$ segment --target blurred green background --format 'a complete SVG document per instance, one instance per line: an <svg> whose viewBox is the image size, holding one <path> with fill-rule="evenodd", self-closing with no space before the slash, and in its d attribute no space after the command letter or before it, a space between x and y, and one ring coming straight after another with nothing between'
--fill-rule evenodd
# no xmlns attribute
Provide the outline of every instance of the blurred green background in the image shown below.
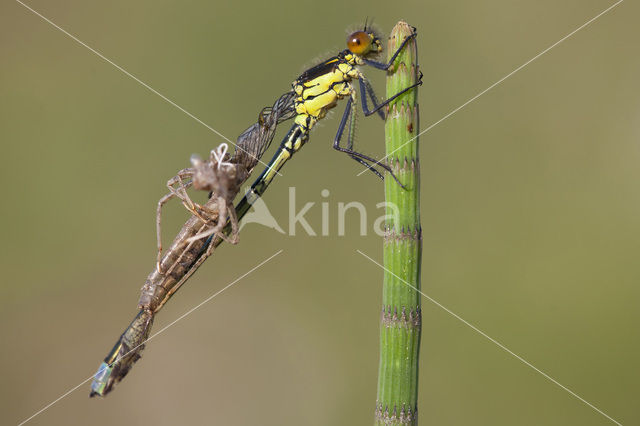
<svg viewBox="0 0 640 426"><path fill-rule="evenodd" d="M423 291L623 424L638 424L640 293L640 195L638 5L628 0L422 136ZM164 182L187 164L191 153L205 155L223 140L14 1L0 5L0 136L2 143L0 334L0 424L17 424L91 375L135 313L139 290L155 261L155 205L165 191ZM266 194L265 201L282 227L287 228L289 186L296 186L298 204L317 202L306 218L320 230L322 201L330 203L331 236L308 237L300 227L295 238L253 224L244 228L239 246L223 246L157 317L155 332L280 249L283 253L150 342L129 376L104 400L88 400L88 382L32 420L29 424L153 424L298 425L371 424L375 398L382 271L355 251L381 259L381 241L376 235L360 236L356 214L349 215L346 237L337 237L337 202L361 201L376 218L383 185L354 162L330 148L342 107L315 130L309 143ZM345 33L371 16L386 34L400 18L417 27L424 84L420 93L421 125L424 129L612 4L603 0L535 1L382 2L304 1L291 2L63 1L31 0L29 5L233 140L309 65L344 46ZM422 425L601 425L614 424L427 300L423 300L423 326L419 408ZM378 157L383 152L382 122L360 120L359 145ZM168 241L187 216L177 202L167 209L165 237ZM367 70L383 94L381 72Z"/></svg>

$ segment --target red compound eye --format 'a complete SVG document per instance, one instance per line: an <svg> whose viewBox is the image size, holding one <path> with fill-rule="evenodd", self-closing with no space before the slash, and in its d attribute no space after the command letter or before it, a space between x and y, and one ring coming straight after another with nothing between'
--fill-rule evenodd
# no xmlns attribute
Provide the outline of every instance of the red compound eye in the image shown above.
<svg viewBox="0 0 640 426"><path fill-rule="evenodd" d="M355 54L360 55L366 53L369 49L371 45L371 37L364 31L357 31L348 36L347 41L347 46L350 51Z"/></svg>

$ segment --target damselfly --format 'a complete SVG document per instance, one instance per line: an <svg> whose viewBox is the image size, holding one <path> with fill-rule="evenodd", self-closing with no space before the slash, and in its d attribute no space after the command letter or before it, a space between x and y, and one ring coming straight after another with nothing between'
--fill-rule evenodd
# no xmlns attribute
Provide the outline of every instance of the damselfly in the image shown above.
<svg viewBox="0 0 640 426"><path fill-rule="evenodd" d="M159 212L163 204L171 198L178 197L192 214L170 247L158 261L157 266L144 283L139 304L140 311L106 358L94 378L91 395L103 396L111 390L112 386L123 378L140 355L156 313L228 235L236 239L237 223L265 191L283 165L308 141L310 131L340 99L349 98L334 140L333 148L348 155L382 178L382 174L376 167L384 169L401 185L389 166L353 149L353 135L355 123L357 95L352 83L355 78L359 81L363 113L367 116L377 113L385 119L384 107L392 100L422 83L421 72L417 83L402 90L380 104L371 85L358 67L368 65L381 70L389 70L398 55L410 40L416 36L415 32L405 40L387 63L378 62L370 58L383 50L380 40L365 24L364 30L352 33L347 40L347 49L302 73L293 83L293 90L282 96L271 109L264 109L257 122L240 136L234 156L227 162L235 168L234 174L220 174L224 158L211 158L207 164L195 162L193 169L185 169L168 183L171 192L158 203L158 228L160 224ZM227 208L272 140L277 124L295 116L295 121L266 168L237 205L234 212L229 212ZM185 189L193 183L199 168L203 180L200 185L213 192L213 196L202 207L192 202ZM349 128L347 146L342 148L340 141L348 123ZM367 95L373 104L373 109L368 108ZM227 224L225 219L228 213L231 219Z"/></svg>

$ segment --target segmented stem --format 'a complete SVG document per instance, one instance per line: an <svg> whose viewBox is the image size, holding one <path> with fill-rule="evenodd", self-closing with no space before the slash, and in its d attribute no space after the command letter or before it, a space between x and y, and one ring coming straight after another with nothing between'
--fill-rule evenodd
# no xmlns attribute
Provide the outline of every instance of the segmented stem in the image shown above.
<svg viewBox="0 0 640 426"><path fill-rule="evenodd" d="M385 128L387 162L405 187L401 187L389 175L385 180L385 193L387 204L387 218L384 242L384 264L383 301L380 330L380 357L377 398L375 414L375 425L417 425L418 368L421 325L420 294L415 290L420 288L421 251L422 247L420 217L418 141L414 139L418 132L418 108L416 100L416 90L410 90L392 102L389 107ZM417 81L417 59L415 39L408 43L388 72L386 95L390 97ZM397 50L405 38L413 33L414 29L404 22L399 22L392 31L387 50L389 57Z"/></svg>

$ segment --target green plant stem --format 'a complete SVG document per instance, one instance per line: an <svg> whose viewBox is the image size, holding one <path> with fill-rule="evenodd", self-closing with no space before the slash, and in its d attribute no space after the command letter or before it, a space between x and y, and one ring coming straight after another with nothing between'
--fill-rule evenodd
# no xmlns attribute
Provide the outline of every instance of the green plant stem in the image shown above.
<svg viewBox="0 0 640 426"><path fill-rule="evenodd" d="M386 212L387 218L384 242L384 262L383 303L380 330L380 357L375 425L417 425L418 368L421 325L420 295L416 289L420 289L421 252L422 246L420 219L418 140L414 138L418 132L418 109L416 101L416 90L410 90L392 102L389 106L385 128L387 162L405 188L400 187L391 176L387 175L385 179ZM417 81L417 61L415 38L407 44L388 72L386 95L390 97ZM405 38L413 33L413 28L403 22L399 22L392 31L387 50L389 58L398 49Z"/></svg>

